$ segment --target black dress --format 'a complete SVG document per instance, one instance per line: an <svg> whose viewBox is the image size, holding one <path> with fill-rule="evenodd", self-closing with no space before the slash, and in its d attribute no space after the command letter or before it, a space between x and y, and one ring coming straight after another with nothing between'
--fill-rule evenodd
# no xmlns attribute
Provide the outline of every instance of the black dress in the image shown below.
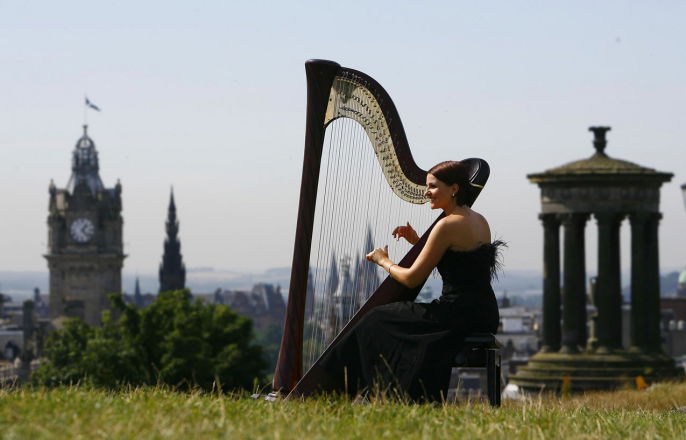
<svg viewBox="0 0 686 440"><path fill-rule="evenodd" d="M348 334L322 360L322 365L338 384L341 390L354 395L378 386L382 390L403 393L416 400L441 400L448 388L452 361L460 349L466 336L478 332L496 332L499 322L498 306L490 282L498 266L499 249L503 244L500 240L469 251L446 251L436 267L443 280L442 296L430 303L398 302L377 307L368 312Z"/></svg>

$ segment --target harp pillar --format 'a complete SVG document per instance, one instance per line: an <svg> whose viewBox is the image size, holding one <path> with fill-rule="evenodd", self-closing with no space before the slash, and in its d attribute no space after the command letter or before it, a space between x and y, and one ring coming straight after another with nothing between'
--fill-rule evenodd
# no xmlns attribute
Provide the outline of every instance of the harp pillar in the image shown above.
<svg viewBox="0 0 686 440"><path fill-rule="evenodd" d="M286 316L279 355L273 381L273 390L291 391L302 377L302 343L308 274L318 181L324 135L324 117L328 101L331 85L340 66L336 63L323 61L315 64L311 63L306 64L307 84L307 112L305 144L300 196L292 267Z"/></svg>

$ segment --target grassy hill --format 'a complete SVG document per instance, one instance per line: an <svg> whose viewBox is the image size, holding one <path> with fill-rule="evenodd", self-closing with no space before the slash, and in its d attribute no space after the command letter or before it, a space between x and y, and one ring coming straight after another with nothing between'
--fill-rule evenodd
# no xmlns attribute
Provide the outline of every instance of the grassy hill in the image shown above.
<svg viewBox="0 0 686 440"><path fill-rule="evenodd" d="M293 439L380 438L399 439L492 438L512 439L553 438L605 439L684 438L686 429L686 384L659 384L644 391L631 390L563 398L540 396L525 402L505 402L502 408L491 408L486 405L416 405L376 399L367 404L358 404L339 398L321 398L304 401L282 402L255 401L245 396L192 393L187 394L161 389L136 389L124 392L107 392L76 387L52 390L21 389L0 391L0 437L4 439L79 438L91 439L108 438L168 438Z"/></svg>

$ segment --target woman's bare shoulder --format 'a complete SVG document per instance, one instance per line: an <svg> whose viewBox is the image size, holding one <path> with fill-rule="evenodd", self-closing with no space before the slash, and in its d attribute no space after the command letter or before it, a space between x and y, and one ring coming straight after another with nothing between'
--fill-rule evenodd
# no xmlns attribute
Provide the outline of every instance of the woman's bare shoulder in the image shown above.
<svg viewBox="0 0 686 440"><path fill-rule="evenodd" d="M491 243L491 235L490 226L487 220L484 216L480 214L475 212L476 216L477 214L475 229L475 235L479 237L480 244L487 243Z"/></svg>
<svg viewBox="0 0 686 440"><path fill-rule="evenodd" d="M490 242L491 237L489 224L484 216L477 212L470 209L463 215L457 214L445 217L446 223L445 228L451 237L451 249L456 250L471 249L479 245Z"/></svg>
<svg viewBox="0 0 686 440"><path fill-rule="evenodd" d="M445 217L441 221L447 224L463 225L468 224L473 222L478 223L487 223L487 222L484 216L478 212L467 207L461 212L456 212Z"/></svg>
<svg viewBox="0 0 686 440"><path fill-rule="evenodd" d="M468 216L456 214L452 214L445 217L436 225L441 233L445 233L449 236L454 236L456 235L463 236L465 232L471 230L473 227L473 223L475 219L472 219Z"/></svg>
<svg viewBox="0 0 686 440"><path fill-rule="evenodd" d="M472 211L472 212L475 216L477 221L488 226L488 222L486 218L481 214L475 211Z"/></svg>
<svg viewBox="0 0 686 440"><path fill-rule="evenodd" d="M451 214L446 216L439 221L436 226L440 226L443 229L447 229L460 228L465 226L469 222L466 216L458 214Z"/></svg>

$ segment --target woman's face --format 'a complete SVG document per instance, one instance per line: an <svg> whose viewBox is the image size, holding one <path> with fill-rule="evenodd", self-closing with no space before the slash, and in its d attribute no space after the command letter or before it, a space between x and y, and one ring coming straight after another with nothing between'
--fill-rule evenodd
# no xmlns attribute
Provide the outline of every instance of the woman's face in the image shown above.
<svg viewBox="0 0 686 440"><path fill-rule="evenodd" d="M452 195L458 191L459 187L457 184L448 185L437 178L432 174L428 173L426 179L426 184L427 188L424 195L429 199L431 209L450 209L455 202Z"/></svg>

